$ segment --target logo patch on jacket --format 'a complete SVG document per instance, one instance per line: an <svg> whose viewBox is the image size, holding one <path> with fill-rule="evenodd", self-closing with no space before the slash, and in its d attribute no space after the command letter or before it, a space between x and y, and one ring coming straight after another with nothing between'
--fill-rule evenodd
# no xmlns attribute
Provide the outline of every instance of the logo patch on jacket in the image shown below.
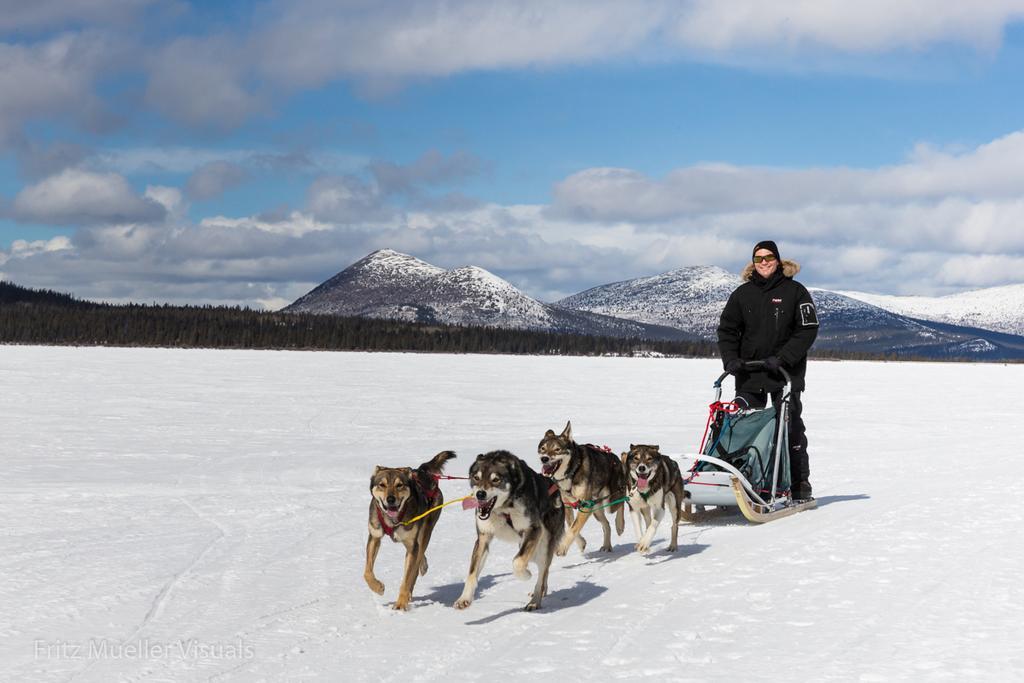
<svg viewBox="0 0 1024 683"><path fill-rule="evenodd" d="M816 310L813 303L801 303L799 307L801 322L802 327L816 327L820 325L816 314Z"/></svg>
<svg viewBox="0 0 1024 683"><path fill-rule="evenodd" d="M773 304L780 304L784 301L780 298L773 298L772 301Z"/></svg>

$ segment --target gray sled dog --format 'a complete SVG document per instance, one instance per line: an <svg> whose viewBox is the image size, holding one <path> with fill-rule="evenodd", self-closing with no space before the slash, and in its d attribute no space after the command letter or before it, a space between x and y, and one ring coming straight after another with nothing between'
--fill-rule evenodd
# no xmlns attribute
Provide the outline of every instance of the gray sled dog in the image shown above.
<svg viewBox="0 0 1024 683"><path fill-rule="evenodd" d="M472 603L479 578L488 554L490 542L494 538L519 544L519 550L512 563L515 576L526 581L532 576L527 564L532 560L538 569L538 577L525 611L538 610L547 591L548 574L556 545L564 530L564 520L558 491L549 479L534 471L523 461L509 452L500 450L478 455L469 472L471 486L475 494L471 501L464 501L464 507L475 507L477 538L472 552L469 570L462 594L454 604L457 609L464 609Z"/></svg>
<svg viewBox="0 0 1024 683"><path fill-rule="evenodd" d="M364 578L370 589L377 594L384 594L384 584L375 577L374 566L382 539L386 535L405 546L406 552L404 575L394 609L407 610L417 577L427 572L428 565L425 553L439 515L430 514L414 522L408 522L435 506L443 504L443 496L435 478L442 473L445 463L456 456L452 451L443 451L414 470L408 467L393 468L377 466L371 478L370 487L372 498L369 508L368 537Z"/></svg>
<svg viewBox="0 0 1024 683"><path fill-rule="evenodd" d="M621 463L615 455L589 444L579 445L572 438L571 421L566 426L562 433L557 435L551 430L547 431L537 447L544 474L555 480L567 505L565 510L566 522L570 524L569 532L562 540L557 550L559 556L565 555L574 540L583 552L587 543L579 533L592 514L600 521L603 529L603 543L601 551L612 552L610 525L606 515L606 509L616 513L616 532L621 536L624 528L623 502L604 508L600 507L626 496L626 480ZM574 520L572 506L580 506ZM592 505L580 505L582 500Z"/></svg>
<svg viewBox="0 0 1024 683"><path fill-rule="evenodd" d="M667 508L672 516L670 551L678 550L678 528L682 505L686 496L679 467L674 460L660 453L658 445L631 445L629 451L621 454L622 464L629 481L629 505L638 540L635 549L640 552L647 552ZM646 531L641 525L641 516L646 524Z"/></svg>

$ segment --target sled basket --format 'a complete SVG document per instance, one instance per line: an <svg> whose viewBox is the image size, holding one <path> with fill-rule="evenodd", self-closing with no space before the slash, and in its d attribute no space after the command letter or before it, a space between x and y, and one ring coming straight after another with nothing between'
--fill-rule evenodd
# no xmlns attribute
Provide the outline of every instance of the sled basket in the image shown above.
<svg viewBox="0 0 1024 683"><path fill-rule="evenodd" d="M702 455L711 456L729 463L741 473L754 491L766 500L774 493L788 492L790 488L790 470L788 456L788 430L778 428L778 414L775 405L763 409L743 410L735 413L719 410L713 421ZM704 472L724 472L723 468L708 460L697 460L691 472L697 474ZM779 464L777 478L773 487L776 458ZM701 480L698 476L691 478L691 483Z"/></svg>
<svg viewBox="0 0 1024 683"><path fill-rule="evenodd" d="M795 505L790 496L791 482L788 441L788 415L790 378L783 368L779 370L786 382L778 404L756 409L743 409L735 403L721 403L722 383L729 374L723 373L714 384L716 395L700 452L683 456L694 461L684 481L688 493L687 506L740 507L746 517L754 521L765 521L784 512L783 508L793 511L813 504ZM747 362L748 368L764 365L760 361Z"/></svg>

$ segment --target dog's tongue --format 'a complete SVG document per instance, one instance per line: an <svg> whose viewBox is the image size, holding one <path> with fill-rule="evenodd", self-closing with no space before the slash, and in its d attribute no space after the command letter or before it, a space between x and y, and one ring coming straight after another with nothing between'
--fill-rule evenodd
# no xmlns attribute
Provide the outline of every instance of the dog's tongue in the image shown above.
<svg viewBox="0 0 1024 683"><path fill-rule="evenodd" d="M648 477L638 477L637 482L637 486L638 490L642 491L646 491L648 488Z"/></svg>
<svg viewBox="0 0 1024 683"><path fill-rule="evenodd" d="M386 512L388 516L392 519L397 519L399 514L399 510L397 509L391 510L393 509L388 509Z"/></svg>
<svg viewBox="0 0 1024 683"><path fill-rule="evenodd" d="M465 498L462 502L462 509L466 510L478 508L479 506L477 499L473 497L468 497L470 498Z"/></svg>

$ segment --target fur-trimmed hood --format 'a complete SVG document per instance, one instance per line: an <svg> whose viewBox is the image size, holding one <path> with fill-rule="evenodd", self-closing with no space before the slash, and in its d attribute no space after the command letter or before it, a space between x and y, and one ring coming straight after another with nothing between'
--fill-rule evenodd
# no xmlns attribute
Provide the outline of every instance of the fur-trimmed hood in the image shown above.
<svg viewBox="0 0 1024 683"><path fill-rule="evenodd" d="M800 271L801 267L797 262L784 258L781 262L783 275L790 278L794 277ZM741 280L745 282L751 280L754 272L754 263L748 263L743 270L741 274Z"/></svg>

